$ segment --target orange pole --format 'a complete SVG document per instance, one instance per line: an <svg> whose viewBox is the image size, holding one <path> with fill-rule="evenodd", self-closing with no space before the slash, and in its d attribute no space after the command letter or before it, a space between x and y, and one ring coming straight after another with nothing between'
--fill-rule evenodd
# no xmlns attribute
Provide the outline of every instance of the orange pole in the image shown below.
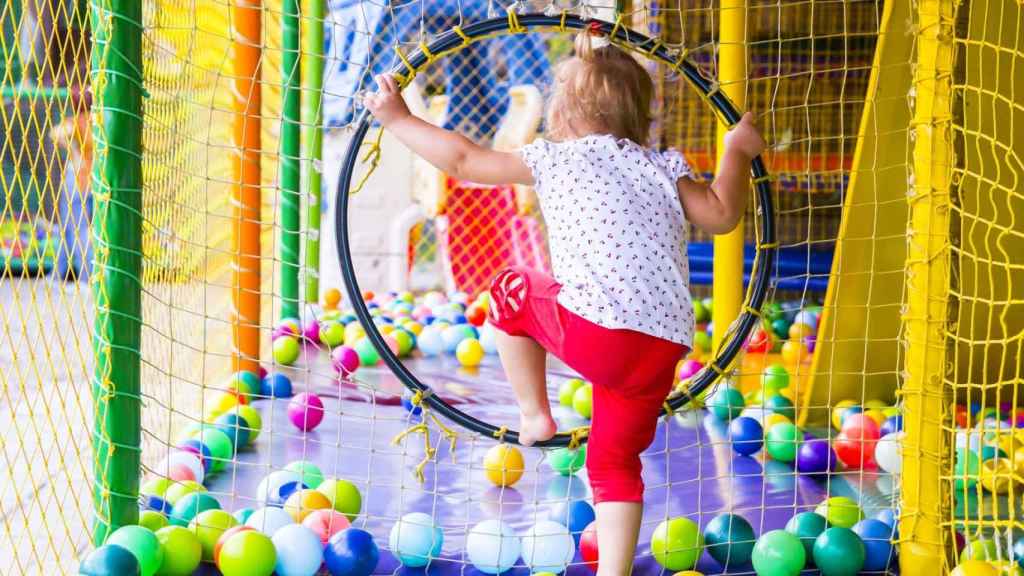
<svg viewBox="0 0 1024 576"><path fill-rule="evenodd" d="M233 184L231 190L234 222L233 233L233 271L232 291L233 369L258 372L260 347L260 285L261 279L260 212L261 88L260 68L262 40L261 22L262 14L262 0L232 0L233 93Z"/></svg>

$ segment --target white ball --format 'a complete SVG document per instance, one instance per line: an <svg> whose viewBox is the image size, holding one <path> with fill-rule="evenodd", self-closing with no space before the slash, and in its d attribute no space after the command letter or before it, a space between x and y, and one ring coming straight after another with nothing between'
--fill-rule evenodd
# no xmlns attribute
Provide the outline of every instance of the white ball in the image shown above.
<svg viewBox="0 0 1024 576"><path fill-rule="evenodd" d="M522 557L525 564L534 572L545 572L560 573L564 571L573 558L575 551L575 543L567 527L554 521L547 520L539 522L530 528L521 540Z"/></svg>
<svg viewBox="0 0 1024 576"><path fill-rule="evenodd" d="M485 323L480 329L480 335L479 340L486 354L497 354L496 333L496 329L489 323Z"/></svg>
<svg viewBox="0 0 1024 576"><path fill-rule="evenodd" d="M245 525L261 532L272 538L278 530L284 527L295 523L292 516L279 507L270 506L258 509L253 512L246 521Z"/></svg>
<svg viewBox="0 0 1024 576"><path fill-rule="evenodd" d="M323 546L318 535L305 526L298 524L293 524L281 528L272 538L277 557L275 572L278 576L313 576L318 573L323 561Z"/></svg>
<svg viewBox="0 0 1024 576"><path fill-rule="evenodd" d="M479 571L489 574L499 574L511 568L520 556L521 545L512 528L507 524L498 520L487 520L479 523L471 529L468 535L466 545L467 554L470 561Z"/></svg>
<svg viewBox="0 0 1024 576"><path fill-rule="evenodd" d="M256 492L256 497L259 502L265 504L277 502L280 495L280 489L286 484L290 482L301 482L301 476L296 472L285 470L277 470L269 474L258 484Z"/></svg>
<svg viewBox="0 0 1024 576"><path fill-rule="evenodd" d="M974 431L968 432L962 431L957 431L955 437L955 447L958 449L963 447L975 452L979 452L982 444L980 432Z"/></svg>
<svg viewBox="0 0 1024 576"><path fill-rule="evenodd" d="M879 467L883 470L892 474L900 474L902 466L902 449L903 431L896 431L888 434L884 436L877 442L875 450L875 459Z"/></svg>
<svg viewBox="0 0 1024 576"><path fill-rule="evenodd" d="M160 476L168 477L170 469L177 465L186 465L192 472L196 482L201 484L204 482L205 472L200 459L196 454L186 451L176 451L171 453L158 464L154 470Z"/></svg>

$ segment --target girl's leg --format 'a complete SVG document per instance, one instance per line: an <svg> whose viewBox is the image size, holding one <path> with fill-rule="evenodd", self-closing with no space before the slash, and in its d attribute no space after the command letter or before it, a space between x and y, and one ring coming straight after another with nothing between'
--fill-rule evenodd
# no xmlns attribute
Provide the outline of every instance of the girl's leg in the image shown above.
<svg viewBox="0 0 1024 576"><path fill-rule="evenodd" d="M631 572L642 519L642 504L638 502L620 502L608 501L596 504L596 516L598 547L600 554L597 576L628 576Z"/></svg>
<svg viewBox="0 0 1024 576"><path fill-rule="evenodd" d="M532 338L523 336L512 336L500 330L496 330L496 342L499 354L508 379L516 396L521 411L520 432L519 440L522 445L529 446L536 442L549 439L556 433L557 427L552 417L546 382L546 363L547 351Z"/></svg>

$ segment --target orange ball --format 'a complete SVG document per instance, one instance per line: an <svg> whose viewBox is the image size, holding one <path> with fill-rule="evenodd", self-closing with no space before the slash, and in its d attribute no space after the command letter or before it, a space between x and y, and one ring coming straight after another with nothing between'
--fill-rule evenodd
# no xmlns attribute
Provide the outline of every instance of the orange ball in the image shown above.
<svg viewBox="0 0 1024 576"><path fill-rule="evenodd" d="M375 296L374 292L372 291L367 290L362 293L363 300L368 302L374 300Z"/></svg>
<svg viewBox="0 0 1024 576"><path fill-rule="evenodd" d="M291 515L296 522L300 523L315 510L328 509L332 509L333 505L326 495L313 489L304 489L293 492L286 501L284 506L284 510Z"/></svg>
<svg viewBox="0 0 1024 576"><path fill-rule="evenodd" d="M801 341L795 340L789 340L782 345L781 354L784 361L788 364L797 364L811 358L807 348Z"/></svg>
<svg viewBox="0 0 1024 576"><path fill-rule="evenodd" d="M789 336L791 340L801 341L804 337L809 336L814 334L814 328L806 324L800 323L793 323L789 329Z"/></svg>
<svg viewBox="0 0 1024 576"><path fill-rule="evenodd" d="M336 309L341 300L342 295L339 289L333 288L327 290L324 296L324 305L325 309Z"/></svg>

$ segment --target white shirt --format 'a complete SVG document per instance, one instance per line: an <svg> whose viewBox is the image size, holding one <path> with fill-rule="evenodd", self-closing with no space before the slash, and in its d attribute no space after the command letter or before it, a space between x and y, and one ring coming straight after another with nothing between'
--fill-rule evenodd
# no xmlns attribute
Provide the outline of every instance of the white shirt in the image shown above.
<svg viewBox="0 0 1024 576"><path fill-rule="evenodd" d="M609 135L594 135L559 143L539 139L521 149L521 156L534 175L535 186L546 224L555 279L563 285L558 297L560 305L597 325L612 329L630 329L691 347L694 325L686 247L688 227L677 192L677 179L693 174L681 154L673 149L662 153Z"/></svg>

